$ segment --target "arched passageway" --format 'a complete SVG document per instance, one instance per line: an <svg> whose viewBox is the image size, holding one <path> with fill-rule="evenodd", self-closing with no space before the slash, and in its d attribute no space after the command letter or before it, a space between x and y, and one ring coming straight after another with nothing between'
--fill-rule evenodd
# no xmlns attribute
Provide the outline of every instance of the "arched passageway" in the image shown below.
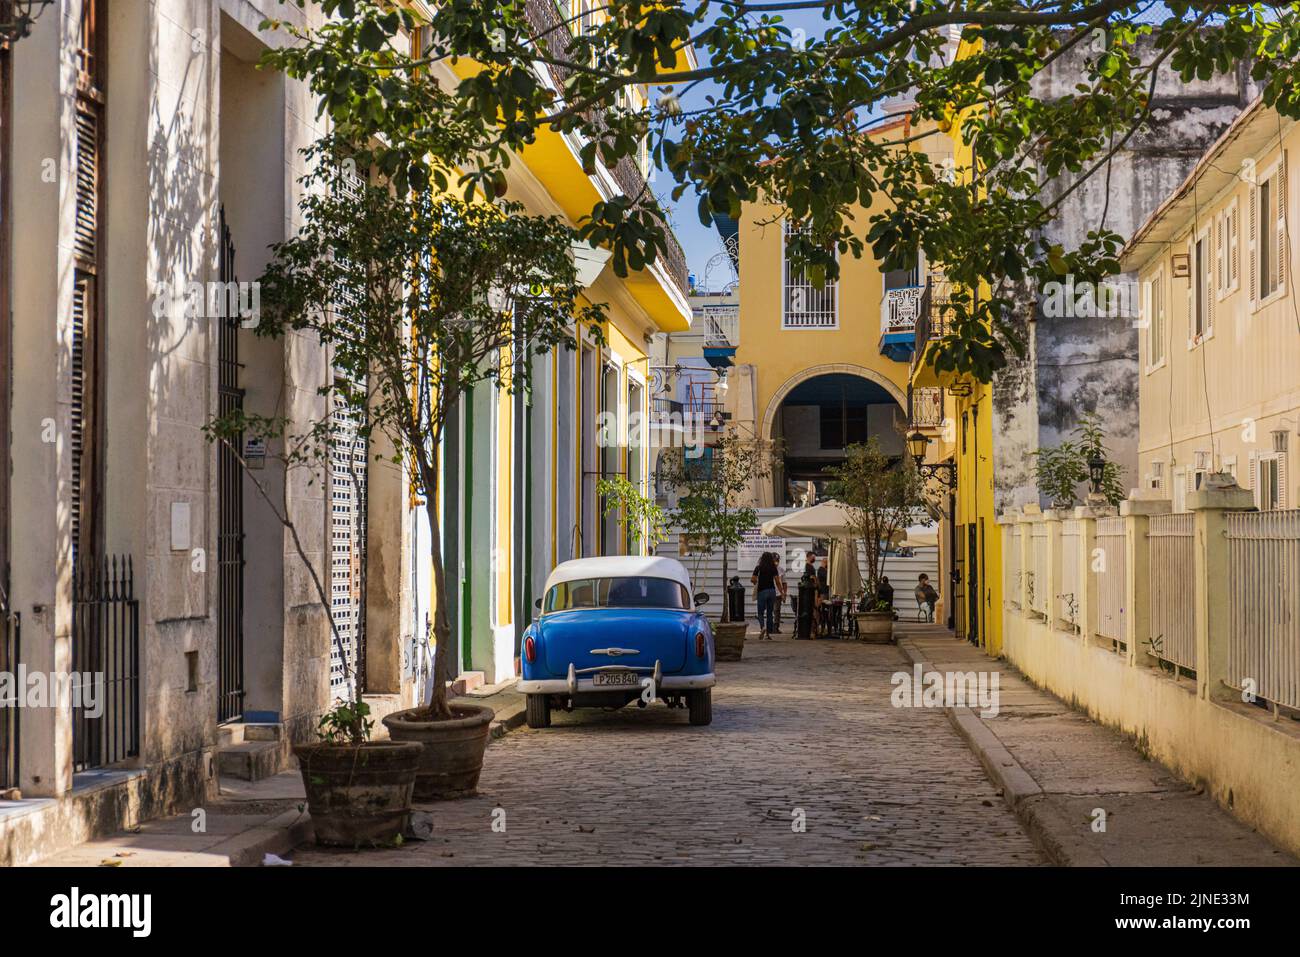
<svg viewBox="0 0 1300 957"><path fill-rule="evenodd" d="M847 446L876 438L885 453L902 456L903 436L900 427L905 413L893 390L882 383L854 372L834 371L806 377L774 397L764 424L766 436L781 445L782 457L773 475L774 502L779 505L798 505L811 482L818 500L826 498L826 485L834 479L834 469L843 464Z"/></svg>

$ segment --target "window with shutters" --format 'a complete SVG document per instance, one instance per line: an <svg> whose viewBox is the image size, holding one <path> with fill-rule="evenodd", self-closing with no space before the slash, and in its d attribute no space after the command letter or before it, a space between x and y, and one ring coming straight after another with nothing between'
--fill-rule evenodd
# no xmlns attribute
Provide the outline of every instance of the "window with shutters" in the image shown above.
<svg viewBox="0 0 1300 957"><path fill-rule="evenodd" d="M1166 318L1165 273L1162 265L1152 277L1147 286L1146 293L1148 350L1147 355L1147 372L1153 371L1164 365L1166 356L1166 335L1167 323Z"/></svg>
<svg viewBox="0 0 1300 957"><path fill-rule="evenodd" d="M366 583L366 522L368 443L353 404L347 401L348 382L337 379L332 399L330 466L330 493L331 497L330 554L331 614L338 632L339 641L331 643L331 693L339 699L364 691Z"/></svg>
<svg viewBox="0 0 1300 957"><path fill-rule="evenodd" d="M1190 320L1189 349L1199 344L1213 333L1213 286L1214 282L1213 263L1210 253L1211 232L1207 227L1194 241L1191 250L1193 278L1190 288L1189 316Z"/></svg>
<svg viewBox="0 0 1300 957"><path fill-rule="evenodd" d="M365 691L365 640L367 545L367 507L369 444L361 412L367 390L366 378L351 379L337 372L331 397L330 495L331 499L330 552L331 613L340 640L331 644L330 690L336 699L347 698ZM343 157L335 186L342 197L358 202L363 197L366 183L352 157ZM335 293L335 309L342 323L355 321L363 292L354 286L341 285Z"/></svg>
<svg viewBox="0 0 1300 957"><path fill-rule="evenodd" d="M83 5L76 59L78 70L74 120L74 217L73 250L74 260L71 326L71 397L70 443L72 483L70 509L73 557L94 551L98 543L98 514L96 504L101 484L100 436L102 427L101 336L101 306L97 292L101 269L102 151L104 118L102 0L92 0Z"/></svg>
<svg viewBox="0 0 1300 957"><path fill-rule="evenodd" d="M1260 177L1257 187L1253 191L1250 215L1248 244L1250 248L1251 268L1251 296L1258 306L1280 297L1284 292L1288 253L1285 216L1288 190L1287 177L1287 156L1284 152L1282 157Z"/></svg>
<svg viewBox="0 0 1300 957"><path fill-rule="evenodd" d="M1215 217L1214 226L1214 266L1216 298L1221 301L1239 289L1239 214L1238 203L1234 200Z"/></svg>

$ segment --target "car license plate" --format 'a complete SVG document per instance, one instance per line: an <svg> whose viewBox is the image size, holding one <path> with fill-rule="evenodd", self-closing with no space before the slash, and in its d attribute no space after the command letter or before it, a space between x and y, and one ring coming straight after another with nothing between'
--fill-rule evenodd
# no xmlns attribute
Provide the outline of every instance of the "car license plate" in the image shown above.
<svg viewBox="0 0 1300 957"><path fill-rule="evenodd" d="M604 672L593 675L593 686L598 687L640 687L641 676L633 672Z"/></svg>

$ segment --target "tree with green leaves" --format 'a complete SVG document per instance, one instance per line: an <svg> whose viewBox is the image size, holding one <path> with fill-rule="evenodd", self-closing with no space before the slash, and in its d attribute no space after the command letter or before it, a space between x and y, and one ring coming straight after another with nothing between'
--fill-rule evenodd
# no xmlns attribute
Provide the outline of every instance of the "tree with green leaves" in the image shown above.
<svg viewBox="0 0 1300 957"><path fill-rule="evenodd" d="M889 269L903 268L920 254L957 289L989 291L949 304L950 316L929 358L937 368L988 379L1024 346L1008 316L1011 286L1027 277L1043 282L1067 273L1092 281L1117 271L1120 237L1100 224L1074 250L1051 244L1039 232L1069 195L1108 170L1111 159L1154 119L1158 82L1204 80L1246 64L1265 101L1287 116L1300 117L1300 4L1103 0L597 0L576 16L550 0L450 0L437 4L430 19L380 0L319 0L330 20L315 29L276 23L293 41L266 53L266 61L309 82L325 113L400 188L434 186L500 197L511 160L546 129L574 137L588 172L637 157L645 140L655 161L671 178L674 198L693 190L705 225L762 197L806 228L792 244L792 256L814 276L837 277L840 257L870 251ZM666 249L666 222L649 189L597 201L580 226L583 237L610 248L618 275L654 262ZM971 176L945 176L923 148L927 139L951 134L972 148ZM1084 50L1086 65L1069 95L1045 95L1035 81L1057 60ZM624 94L631 85L654 91L642 107ZM402 38L419 30L429 40L413 53ZM823 25L810 33L790 18L815 15ZM445 68L467 60L483 66L462 76ZM1061 173L1072 174L1065 190L1043 188ZM960 57L948 56L952 30L962 41ZM904 112L911 124L889 127Z"/></svg>
<svg viewBox="0 0 1300 957"><path fill-rule="evenodd" d="M634 546L644 542L650 551L667 538L667 518L662 508L635 483L623 476L616 475L610 478L603 478L597 483L596 494L603 503L603 516L617 514L624 525L629 543Z"/></svg>
<svg viewBox="0 0 1300 957"><path fill-rule="evenodd" d="M1109 506L1117 506L1126 496L1122 467L1111 459L1100 417L1096 412L1081 414L1078 425L1070 432L1071 436L1054 446L1040 448L1032 453L1035 457L1035 474L1038 486L1054 507L1067 508L1077 504L1079 486L1090 480L1090 462L1095 459L1103 462L1102 479L1099 493Z"/></svg>
<svg viewBox="0 0 1300 957"><path fill-rule="evenodd" d="M757 523L757 510L750 504L756 484L770 477L779 453L777 443L744 434L733 427L704 449L704 454L691 456L688 449L672 449L660 456L659 476L666 488L676 493L677 503L669 514L669 521L693 542L692 551L698 559L722 551L723 622L729 622L729 609L725 597L730 572L729 557Z"/></svg>
<svg viewBox="0 0 1300 957"><path fill-rule="evenodd" d="M603 342L604 307L583 302L572 251L575 231L557 218L526 215L520 206L467 202L435 195L430 189L399 189L381 174L357 187L339 156L356 154L338 132L310 149L299 233L273 247L273 259L261 278L262 312L258 336L309 334L319 340L332 361L333 383L321 388L332 408L344 408L362 437L382 437L381 448L404 468L423 502L431 529L436 651L429 718L436 720L452 716L445 697L454 653L448 611L450 600L440 542L441 441L460 401L481 385L514 393L529 386L532 356L575 345L575 331ZM308 441L327 442L334 425L329 415L298 429Z"/></svg>
<svg viewBox="0 0 1300 957"><path fill-rule="evenodd" d="M853 534L862 542L866 561L865 584L869 610L877 610L877 594L882 577L888 548L897 536L925 514L924 480L909 462L888 455L882 450L876 437L872 436L864 443L849 445L845 451L845 462L832 470L835 478L828 486L828 494L846 511Z"/></svg>

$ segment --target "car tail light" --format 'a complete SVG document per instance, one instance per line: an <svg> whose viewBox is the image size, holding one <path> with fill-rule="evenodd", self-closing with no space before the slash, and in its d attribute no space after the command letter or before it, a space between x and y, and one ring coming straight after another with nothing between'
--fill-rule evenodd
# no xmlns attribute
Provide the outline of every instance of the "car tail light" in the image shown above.
<svg viewBox="0 0 1300 957"><path fill-rule="evenodd" d="M524 645L524 651L526 659L530 664L536 662L536 645L533 636L530 635L525 638Z"/></svg>
<svg viewBox="0 0 1300 957"><path fill-rule="evenodd" d="M696 635L695 645L697 657L702 658L706 657L707 648L705 635L701 632Z"/></svg>

